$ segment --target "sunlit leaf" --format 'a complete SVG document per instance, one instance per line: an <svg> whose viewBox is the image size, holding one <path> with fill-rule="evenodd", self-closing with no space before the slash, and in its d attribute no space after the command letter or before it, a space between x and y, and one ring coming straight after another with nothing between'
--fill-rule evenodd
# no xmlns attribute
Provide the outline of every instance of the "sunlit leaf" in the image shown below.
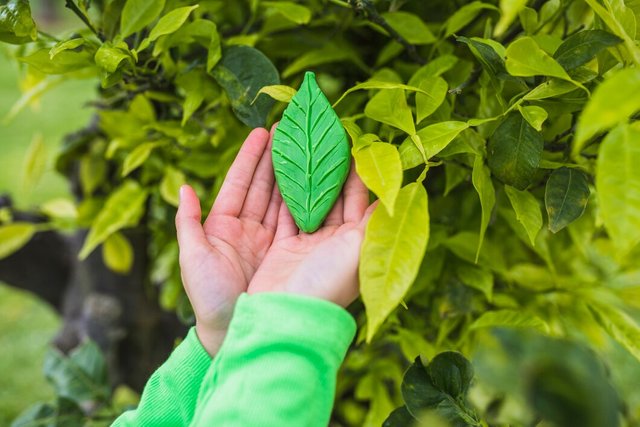
<svg viewBox="0 0 640 427"><path fill-rule="evenodd" d="M0 225L0 259L6 258L20 249L29 242L37 230L36 224L16 222L4 225Z"/></svg>
<svg viewBox="0 0 640 427"><path fill-rule="evenodd" d="M357 172L365 185L379 197L391 216L393 215L395 202L398 193L402 183L402 164L396 147L390 144L381 142L373 142L359 149L354 149L354 156Z"/></svg>
<svg viewBox="0 0 640 427"><path fill-rule="evenodd" d="M472 182L474 187L480 198L481 210L481 216L479 236L475 256L475 262L478 262L486 231L488 227L491 215L496 202L495 191L488 168L484 164L482 157L477 155L473 166L472 177Z"/></svg>
<svg viewBox="0 0 640 427"><path fill-rule="evenodd" d="M102 249L103 259L106 266L113 271L121 274L125 274L129 272L133 264L134 257L133 248L125 236L118 232L111 234L104 242Z"/></svg>
<svg viewBox="0 0 640 427"><path fill-rule="evenodd" d="M138 32L158 18L164 8L165 0L150 1L144 0L127 0L122 10L122 15L120 23L120 34L123 39L134 33Z"/></svg>
<svg viewBox="0 0 640 427"><path fill-rule="evenodd" d="M531 242L531 246L535 246L536 237L543 225L543 221L539 203L536 197L528 191L522 191L507 185L505 187L505 191L516 214L516 218L524 227Z"/></svg>

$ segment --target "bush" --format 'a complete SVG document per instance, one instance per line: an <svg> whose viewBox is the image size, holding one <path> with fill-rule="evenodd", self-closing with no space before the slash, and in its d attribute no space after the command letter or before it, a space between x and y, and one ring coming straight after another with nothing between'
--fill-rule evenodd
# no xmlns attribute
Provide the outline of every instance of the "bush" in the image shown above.
<svg viewBox="0 0 640 427"><path fill-rule="evenodd" d="M211 203L249 127L269 125L278 119L307 70L313 70L351 138L356 167L368 188L381 200L367 228L360 267L362 301L351 308L362 328L340 374L334 425L409 425L415 418L426 424L606 426L640 423L640 399L621 379L640 374L640 271L637 264L640 238L640 53L640 3L629 0L435 1L387 0L222 1L66 0L66 5L85 26L58 38L37 31L27 0L0 0L0 40L11 44L31 88L17 104L20 108L63 78L99 78L94 122L68 139L57 157L57 170L68 176L76 196L75 202L44 205L45 227L17 221L0 227L0 256L9 256L41 229L90 229L78 254L81 261L94 252L110 270L127 276L138 257L149 257L144 279L158 288L160 305L190 323L190 307L181 287L173 222L179 185L190 182L204 201ZM102 387L100 396L59 388L60 404L32 409L23 420L76 411L103 419L109 395ZM61 367L96 357L96 349L87 342L68 359L52 356ZM132 228L148 237L141 252L130 241ZM107 381L101 369L95 381Z"/></svg>

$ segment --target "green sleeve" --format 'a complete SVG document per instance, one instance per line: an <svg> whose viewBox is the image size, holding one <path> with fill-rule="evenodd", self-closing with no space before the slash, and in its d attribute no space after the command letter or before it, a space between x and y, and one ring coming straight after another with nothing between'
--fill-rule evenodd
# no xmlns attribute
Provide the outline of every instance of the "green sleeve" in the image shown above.
<svg viewBox="0 0 640 427"><path fill-rule="evenodd" d="M242 294L237 303L227 336L203 382L192 427L227 425L273 427L327 426L334 401L337 371L355 334L356 327L354 319L346 310L330 302L298 295L275 293Z"/></svg>
<svg viewBox="0 0 640 427"><path fill-rule="evenodd" d="M138 408L124 413L113 423L113 427L134 426L187 426L191 423L194 413L199 390L204 376L211 365L211 358L198 340L195 329L192 328L185 339L173 352L166 362L151 376L144 389Z"/></svg>

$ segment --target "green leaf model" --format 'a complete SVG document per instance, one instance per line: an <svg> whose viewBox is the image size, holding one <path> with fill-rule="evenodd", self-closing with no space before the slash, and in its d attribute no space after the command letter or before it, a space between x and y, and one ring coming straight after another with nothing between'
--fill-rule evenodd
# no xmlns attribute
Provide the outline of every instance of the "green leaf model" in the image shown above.
<svg viewBox="0 0 640 427"><path fill-rule="evenodd" d="M335 112L317 84L314 73L306 72L301 87L286 108L274 134L272 152L275 175L282 196L299 228L304 232L311 233L320 226L338 198L350 168L350 150L344 129Z"/></svg>

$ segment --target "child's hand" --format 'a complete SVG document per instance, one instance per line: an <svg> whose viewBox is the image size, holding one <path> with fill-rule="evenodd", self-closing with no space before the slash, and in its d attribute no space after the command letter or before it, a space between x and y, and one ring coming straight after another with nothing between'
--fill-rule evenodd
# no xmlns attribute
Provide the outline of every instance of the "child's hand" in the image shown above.
<svg viewBox="0 0 640 427"><path fill-rule="evenodd" d="M226 333L236 300L241 293L245 292L273 239L276 229L278 214L282 199L274 186L274 176L271 157L271 137L265 129L255 129L248 136L227 175L210 213L202 227L201 222L201 210L199 200L192 188L186 185L181 188L180 203L176 218L177 235L180 249L180 264L183 282L195 313L198 338L211 356L216 353Z"/></svg>
<svg viewBox="0 0 640 427"><path fill-rule="evenodd" d="M300 233L284 202L281 203L276 234L273 243L250 284L248 292L252 293L274 291L296 293L325 299L345 307L357 297L359 291L358 280L358 267L360 251L366 224L375 204L369 205L368 191L352 167L351 172L341 195L321 228L312 234Z"/></svg>

